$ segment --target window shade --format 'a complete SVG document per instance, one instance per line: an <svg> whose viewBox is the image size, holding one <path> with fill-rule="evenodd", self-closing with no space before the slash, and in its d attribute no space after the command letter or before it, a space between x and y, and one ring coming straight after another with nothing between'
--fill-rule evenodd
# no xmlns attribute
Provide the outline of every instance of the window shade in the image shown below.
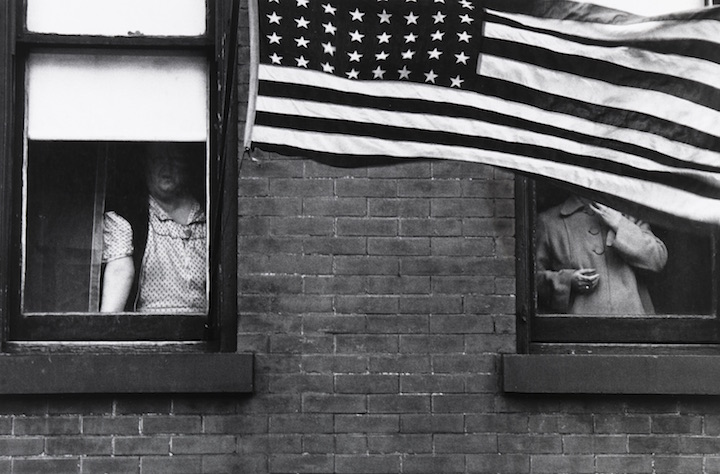
<svg viewBox="0 0 720 474"><path fill-rule="evenodd" d="M30 55L27 72L27 114L28 138L36 140L205 141L207 136L208 94L208 67L206 58L193 56L113 55L37 53Z"/></svg>

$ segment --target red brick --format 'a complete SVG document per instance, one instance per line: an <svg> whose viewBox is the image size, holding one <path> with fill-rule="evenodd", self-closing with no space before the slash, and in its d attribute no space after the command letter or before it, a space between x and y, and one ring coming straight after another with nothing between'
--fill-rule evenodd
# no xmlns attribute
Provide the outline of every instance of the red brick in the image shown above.
<svg viewBox="0 0 720 474"><path fill-rule="evenodd" d="M330 455L312 455L308 454L294 455L280 454L282 455L272 455L269 459L269 473L296 473L319 474L330 473L334 472L334 458Z"/></svg>
<svg viewBox="0 0 720 474"><path fill-rule="evenodd" d="M398 182L398 195L404 197L457 197L461 195L462 191L460 183L455 180L438 180L416 179L403 180Z"/></svg>
<svg viewBox="0 0 720 474"><path fill-rule="evenodd" d="M413 255L430 255L431 251L430 238L401 238L395 237L391 238L375 237L370 237L368 240L368 255L400 256Z"/></svg>
<svg viewBox="0 0 720 474"><path fill-rule="evenodd" d="M431 402L431 397L427 395L368 395L368 404L369 412L374 413L425 413L430 410Z"/></svg>
<svg viewBox="0 0 720 474"><path fill-rule="evenodd" d="M434 474L441 473L446 474L465 473L465 455L409 455L403 457L403 473L412 474Z"/></svg>
<svg viewBox="0 0 720 474"><path fill-rule="evenodd" d="M209 474L256 474L267 471L267 456L256 454L235 454L233 455L207 455L202 457L202 463L201 472Z"/></svg>
<svg viewBox="0 0 720 474"><path fill-rule="evenodd" d="M202 471L202 457L198 456L176 456L170 457L166 456L162 457L148 456L141 458L141 474L165 474L169 473L176 474L196 474Z"/></svg>
<svg viewBox="0 0 720 474"><path fill-rule="evenodd" d="M103 416L93 416L89 417L85 416L82 420L82 430L83 434L98 435L128 435L139 434L140 426L140 417L134 416L107 417Z"/></svg>
<svg viewBox="0 0 720 474"><path fill-rule="evenodd" d="M47 454L52 455L75 455L111 454L113 450L113 439L108 436L65 436L61 437L50 437L46 439L46 444L45 449Z"/></svg>
<svg viewBox="0 0 720 474"><path fill-rule="evenodd" d="M539 474L592 474L595 472L593 456L569 456L547 455L533 455L530 460L531 464L531 472Z"/></svg>
<svg viewBox="0 0 720 474"><path fill-rule="evenodd" d="M598 473L607 474L637 474L653 472L653 460L651 456L633 455L609 455L605 456L597 456L596 464Z"/></svg>
<svg viewBox="0 0 720 474"><path fill-rule="evenodd" d="M703 460L702 456L688 456L666 455L656 455L654 458L654 472L658 474L694 474L703 472Z"/></svg>
<svg viewBox="0 0 720 474"><path fill-rule="evenodd" d="M302 201L303 214L311 216L365 216L367 212L367 201L364 197L350 198L324 197L317 197L315 198L307 198Z"/></svg>
<svg viewBox="0 0 720 474"><path fill-rule="evenodd" d="M386 393L399 393L399 375L359 374L348 374L346 375L335 375L335 389L336 393L355 394Z"/></svg>
<svg viewBox="0 0 720 474"><path fill-rule="evenodd" d="M42 454L44 450L44 439L41 437L0 437L0 456L29 456Z"/></svg>
<svg viewBox="0 0 720 474"><path fill-rule="evenodd" d="M434 219L421 219L407 218L400 220L400 230L399 235L406 236L459 236L463 234L463 224L461 219L454 218Z"/></svg>
<svg viewBox="0 0 720 474"><path fill-rule="evenodd" d="M300 414L296 415L271 415L269 421L270 422L269 429L270 433L331 433L333 428L333 415L325 414Z"/></svg>
<svg viewBox="0 0 720 474"><path fill-rule="evenodd" d="M386 334L391 333L403 334L416 333L427 333L428 329L428 315L418 314L420 315L410 314L370 314L366 316L367 326L367 333L382 333Z"/></svg>
<svg viewBox="0 0 720 474"><path fill-rule="evenodd" d="M339 414L335 416L334 429L334 433L399 433L400 429L399 415L370 415L366 414L350 415Z"/></svg>
<svg viewBox="0 0 720 474"><path fill-rule="evenodd" d="M446 374L412 374L410 375L401 375L400 380L400 391L403 393L435 393L439 392L446 393L457 393L465 391L465 381L463 376Z"/></svg>
<svg viewBox="0 0 720 474"><path fill-rule="evenodd" d="M14 459L12 463L12 470L13 474L76 474L80 472L80 462L79 458L51 458L46 458Z"/></svg>
<svg viewBox="0 0 720 474"><path fill-rule="evenodd" d="M434 447L436 453L476 454L479 453L496 453L498 449L497 436L493 434L438 434L434 436Z"/></svg>
<svg viewBox="0 0 720 474"><path fill-rule="evenodd" d="M430 203L429 199L417 198L385 199L378 199L372 198L368 200L369 215L377 217L395 217L399 218L422 217L427 217L430 213Z"/></svg>
<svg viewBox="0 0 720 474"><path fill-rule="evenodd" d="M489 412L494 409L494 395L472 394L441 394L432 396L433 411L437 413L466 413Z"/></svg>
<svg viewBox="0 0 720 474"><path fill-rule="evenodd" d="M199 433L201 430L201 420L200 416L174 416L146 416L142 418L142 432L147 435L167 433L167 434L178 433Z"/></svg>
<svg viewBox="0 0 720 474"><path fill-rule="evenodd" d="M524 454L472 454L467 456L467 470L469 473L482 474L530 474L530 463L529 456Z"/></svg>
<svg viewBox="0 0 720 474"><path fill-rule="evenodd" d="M465 337L462 335L447 335L434 334L430 335L400 335L400 351L404 353L429 353L433 354L452 353L463 353L465 350Z"/></svg>
<svg viewBox="0 0 720 474"><path fill-rule="evenodd" d="M81 461L81 474L94 474L98 473L109 474L134 474L139 473L140 463L140 459L135 457L84 457Z"/></svg>
<svg viewBox="0 0 720 474"><path fill-rule="evenodd" d="M493 216L495 212L495 202L491 199L470 198L466 197L458 199L433 199L431 202L431 216L436 217L486 217Z"/></svg>
<svg viewBox="0 0 720 474"><path fill-rule="evenodd" d="M363 413L367 411L367 403L364 395L346 394L310 394L302 394L303 412L308 413Z"/></svg>
<svg viewBox="0 0 720 474"><path fill-rule="evenodd" d="M335 304L334 308L338 313L353 314L393 314L398 312L398 309L403 299L393 296L381 296L369 295L347 296L343 295L335 297Z"/></svg>
<svg viewBox="0 0 720 474"><path fill-rule="evenodd" d="M227 435L177 435L172 437L171 442L171 453L176 455L179 454L227 454L236 452L236 437Z"/></svg>
<svg viewBox="0 0 720 474"><path fill-rule="evenodd" d="M170 449L170 436L137 436L127 437L119 436L114 438L113 443L113 454L120 455L140 455L163 454L168 454Z"/></svg>
<svg viewBox="0 0 720 474"><path fill-rule="evenodd" d="M340 455L336 456L335 465L335 472L339 474L348 474L361 472L367 474L386 474L392 472L400 472L401 457L398 453L393 455Z"/></svg>
<svg viewBox="0 0 720 474"><path fill-rule="evenodd" d="M401 431L404 433L462 433L465 429L465 423L464 416L460 414L406 414L401 416Z"/></svg>
<svg viewBox="0 0 720 474"><path fill-rule="evenodd" d="M372 435L368 436L368 451L372 454L383 454L400 453L411 454L422 453L433 453L433 436L430 434L394 434L392 435Z"/></svg>
<svg viewBox="0 0 720 474"><path fill-rule="evenodd" d="M81 424L80 417L76 416L70 417L16 417L13 421L13 433L17 435L30 435L34 434L53 435L67 435L80 434L80 428Z"/></svg>

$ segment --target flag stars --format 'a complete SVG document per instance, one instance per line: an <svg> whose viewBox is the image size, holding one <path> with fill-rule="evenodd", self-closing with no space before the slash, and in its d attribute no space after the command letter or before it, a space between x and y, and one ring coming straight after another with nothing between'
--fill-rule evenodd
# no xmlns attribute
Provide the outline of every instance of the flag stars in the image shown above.
<svg viewBox="0 0 720 474"><path fill-rule="evenodd" d="M434 20L434 24L443 23L447 15L443 14L441 14L443 13L439 11L434 15L432 17Z"/></svg>
<svg viewBox="0 0 720 474"><path fill-rule="evenodd" d="M269 55L270 61L271 59L272 64L281 64L283 57L278 55L277 54L277 53L273 53L270 57Z"/></svg>
<svg viewBox="0 0 720 474"><path fill-rule="evenodd" d="M461 24L463 23L472 24L472 23L474 20L470 15L466 14L459 16Z"/></svg>
<svg viewBox="0 0 720 474"><path fill-rule="evenodd" d="M381 66L377 66L372 72L373 74L373 78L376 79L384 79L384 74L387 72L381 68L379 67Z"/></svg>
<svg viewBox="0 0 720 474"><path fill-rule="evenodd" d="M445 34L446 33L439 31L441 30L437 30L437 31L431 34L431 37L432 41L442 41Z"/></svg>
<svg viewBox="0 0 720 474"><path fill-rule="evenodd" d="M378 43L378 44L382 44L384 43L389 44L391 37L391 35L390 35L385 32L384 31L381 35L377 35Z"/></svg>
<svg viewBox="0 0 720 474"><path fill-rule="evenodd" d="M378 14L380 24L385 23L389 24L391 23L390 19L391 19L392 14L387 13L387 12L384 8L382 12Z"/></svg>
<svg viewBox="0 0 720 474"><path fill-rule="evenodd" d="M463 8L468 8L466 9L472 10L475 8L472 4L472 2L468 0L460 0L459 3Z"/></svg>
<svg viewBox="0 0 720 474"><path fill-rule="evenodd" d="M363 22L363 16L366 14L361 12L356 8L353 12L349 12L351 16L352 21L356 21Z"/></svg>
<svg viewBox="0 0 720 474"><path fill-rule="evenodd" d="M351 39L351 41L358 42L362 43L362 39L363 39L365 35L360 33L357 29L353 32L349 33L349 35Z"/></svg>
<svg viewBox="0 0 720 474"><path fill-rule="evenodd" d="M303 57L305 56L301 55L300 57L296 58L295 58L297 65L297 67L307 68L309 63L309 60Z"/></svg>
<svg viewBox="0 0 720 474"><path fill-rule="evenodd" d="M404 36L406 45L408 43L415 43L418 37L416 34L412 33L409 34Z"/></svg>
<svg viewBox="0 0 720 474"><path fill-rule="evenodd" d="M430 72L424 73L425 77L425 82L435 84L438 76L433 70L428 71Z"/></svg>
<svg viewBox="0 0 720 474"><path fill-rule="evenodd" d="M297 0L297 6L300 7L307 8L308 6L309 0Z"/></svg>
<svg viewBox="0 0 720 474"><path fill-rule="evenodd" d="M407 60L412 60L416 52L412 50L409 49L401 53L402 59Z"/></svg>
<svg viewBox="0 0 720 474"><path fill-rule="evenodd" d="M463 63L461 64L467 65L467 62L470 57L464 54L466 53L462 52L458 54L453 55L456 57L456 64Z"/></svg>
<svg viewBox="0 0 720 474"><path fill-rule="evenodd" d="M386 60L389 56L388 52L382 51L379 53L375 54L375 57L377 61L381 61Z"/></svg>
<svg viewBox="0 0 720 474"><path fill-rule="evenodd" d="M454 78L451 78L451 87L454 87L461 88L461 86L464 81L459 75Z"/></svg>
<svg viewBox="0 0 720 474"><path fill-rule="evenodd" d="M330 73L330 74L334 73L335 67L329 63L325 62L327 63L322 63L321 65L323 72Z"/></svg>
<svg viewBox="0 0 720 474"><path fill-rule="evenodd" d="M302 16L299 18L295 19L296 25L297 23L297 28L303 28L308 29L309 21L307 20Z"/></svg>
<svg viewBox="0 0 720 474"><path fill-rule="evenodd" d="M359 77L359 71L358 71L353 68L350 71L346 72L348 79L358 79Z"/></svg>
<svg viewBox="0 0 720 474"><path fill-rule="evenodd" d="M280 44L282 38L283 37L276 34L278 33L274 32L273 31L272 35L267 35L268 41L269 39L269 44Z"/></svg>
<svg viewBox="0 0 720 474"><path fill-rule="evenodd" d="M323 23L322 25L324 29L324 32L327 34L335 35L337 28L330 22L326 23Z"/></svg>
<svg viewBox="0 0 720 474"><path fill-rule="evenodd" d="M435 47L432 51L428 51L428 59L440 59L440 57L442 53L442 51L440 51L436 48Z"/></svg>
<svg viewBox="0 0 720 474"><path fill-rule="evenodd" d="M324 54L328 54L332 56L334 56L335 53L337 48L332 44L332 43L328 42L326 43L322 43L323 50Z"/></svg>
<svg viewBox="0 0 720 474"><path fill-rule="evenodd" d="M464 42L469 43L472 36L465 31L461 32L463 33L457 33L459 42Z"/></svg>
<svg viewBox="0 0 720 474"><path fill-rule="evenodd" d="M329 14L334 16L337 10L337 8L333 7L330 3L322 5L324 12L324 13Z"/></svg>
<svg viewBox="0 0 720 474"><path fill-rule="evenodd" d="M360 62L361 58L362 58L363 54L358 53L358 51L356 50L351 53L347 53L350 62Z"/></svg>
<svg viewBox="0 0 720 474"><path fill-rule="evenodd" d="M414 24L417 25L417 20L420 18L412 12L410 12L409 15L403 16L406 20L406 25Z"/></svg>
<svg viewBox="0 0 720 474"><path fill-rule="evenodd" d="M295 41L298 48L302 47L303 48L307 48L309 43L309 40L306 39L302 36L298 38L295 38Z"/></svg>
<svg viewBox="0 0 720 474"><path fill-rule="evenodd" d="M409 79L409 78L411 71L407 69L407 66L403 66L403 68L397 71L399 75L399 79Z"/></svg>
<svg viewBox="0 0 720 474"><path fill-rule="evenodd" d="M273 13L269 15L265 15L268 17L269 23L270 24L275 24L280 25L280 24L282 17L276 14L278 13L274 12Z"/></svg>

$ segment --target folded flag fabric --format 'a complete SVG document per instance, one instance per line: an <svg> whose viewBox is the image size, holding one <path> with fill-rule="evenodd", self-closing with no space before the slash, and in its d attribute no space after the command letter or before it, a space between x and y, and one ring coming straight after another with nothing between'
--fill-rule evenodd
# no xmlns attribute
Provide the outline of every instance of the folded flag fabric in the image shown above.
<svg viewBox="0 0 720 474"><path fill-rule="evenodd" d="M347 157L417 158L457 160L487 164L572 185L581 190L603 194L661 216L673 216L703 224L720 225L720 8L708 8L656 17L642 17L589 4L561 1L385 0L258 0L251 7L253 70L245 146L334 161L340 166Z"/></svg>

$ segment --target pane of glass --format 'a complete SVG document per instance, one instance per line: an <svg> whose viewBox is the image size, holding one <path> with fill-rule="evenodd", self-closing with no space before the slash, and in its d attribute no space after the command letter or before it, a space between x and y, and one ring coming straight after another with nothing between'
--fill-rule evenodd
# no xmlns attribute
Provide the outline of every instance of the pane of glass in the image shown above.
<svg viewBox="0 0 720 474"><path fill-rule="evenodd" d="M639 314L713 314L712 239L710 235L692 234L643 222L643 216L624 215L621 230L616 233L609 228L585 199L538 181L537 188L536 277L538 313L548 313L626 315ZM600 210L612 217L614 210Z"/></svg>
<svg viewBox="0 0 720 474"><path fill-rule="evenodd" d="M651 16L658 15L680 11L701 8L705 7L705 0L636 0L632 1L622 0L593 0L587 3L591 3L608 7L641 15Z"/></svg>
<svg viewBox="0 0 720 474"><path fill-rule="evenodd" d="M27 28L30 32L75 35L129 36L200 36L206 33L206 0L27 0Z"/></svg>
<svg viewBox="0 0 720 474"><path fill-rule="evenodd" d="M102 55L67 53L36 53L30 55L27 68L27 122L29 138L39 140L95 140L152 141L205 141L207 136L208 106L208 66L206 58L186 55L132 55L128 54Z"/></svg>
<svg viewBox="0 0 720 474"><path fill-rule="evenodd" d="M206 313L208 288L206 143L138 143L29 141L25 178L23 312L109 312L136 311L158 313L185 312Z"/></svg>

